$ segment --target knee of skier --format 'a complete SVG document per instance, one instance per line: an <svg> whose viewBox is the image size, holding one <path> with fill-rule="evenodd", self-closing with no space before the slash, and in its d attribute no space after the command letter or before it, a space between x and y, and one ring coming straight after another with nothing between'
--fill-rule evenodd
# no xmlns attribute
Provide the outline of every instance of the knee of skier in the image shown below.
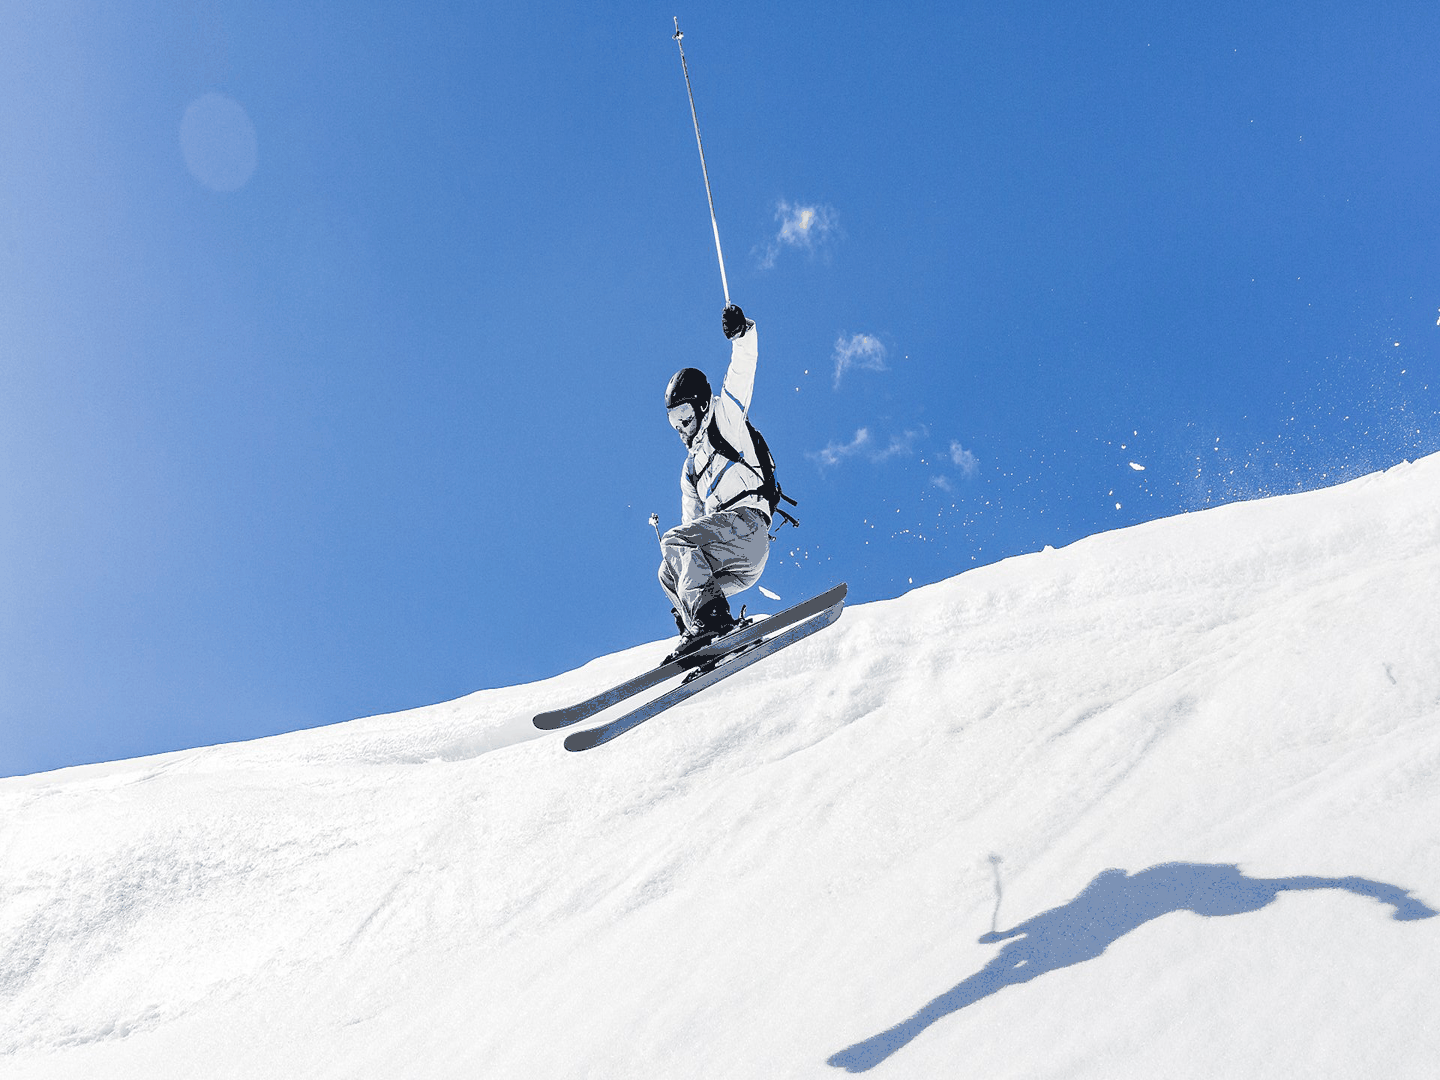
<svg viewBox="0 0 1440 1080"><path fill-rule="evenodd" d="M676 530L672 529L663 536L660 544L663 562L667 564L674 563L686 549L692 548L695 546Z"/></svg>

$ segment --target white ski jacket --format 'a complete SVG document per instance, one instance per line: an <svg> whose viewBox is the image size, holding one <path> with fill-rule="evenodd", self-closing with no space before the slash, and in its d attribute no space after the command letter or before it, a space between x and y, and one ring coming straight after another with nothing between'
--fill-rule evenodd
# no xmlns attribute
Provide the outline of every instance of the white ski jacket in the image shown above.
<svg viewBox="0 0 1440 1080"><path fill-rule="evenodd" d="M689 524L703 515L748 507L758 509L769 522L771 508L758 491L763 479L757 455L746 421L751 401L758 358L758 338L755 321L748 319L746 331L732 340L732 356L721 392L712 399L711 406L692 445L681 474L682 524ZM717 429L722 439L740 455L737 461L718 450L711 435Z"/></svg>

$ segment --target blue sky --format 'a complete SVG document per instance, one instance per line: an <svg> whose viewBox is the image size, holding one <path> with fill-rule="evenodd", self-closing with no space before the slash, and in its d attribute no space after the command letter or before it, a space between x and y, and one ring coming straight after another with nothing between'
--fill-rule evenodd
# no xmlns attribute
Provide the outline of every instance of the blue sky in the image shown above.
<svg viewBox="0 0 1440 1080"><path fill-rule="evenodd" d="M676 521L681 450L660 406L665 380L680 365L724 373L721 286L671 17L681 18L733 297L760 324L761 362L752 414L774 450L803 527L781 532L762 584L790 601L846 579L853 602L879 599L1011 555L1219 502L1321 486L1440 449L1440 232L1434 203L1440 187L1440 12L1431 5L1213 5L1172 14L1148 4L888 7L575 5L57 4L0 9L0 775L244 738L400 709L544 676L671 631L648 514Z"/></svg>

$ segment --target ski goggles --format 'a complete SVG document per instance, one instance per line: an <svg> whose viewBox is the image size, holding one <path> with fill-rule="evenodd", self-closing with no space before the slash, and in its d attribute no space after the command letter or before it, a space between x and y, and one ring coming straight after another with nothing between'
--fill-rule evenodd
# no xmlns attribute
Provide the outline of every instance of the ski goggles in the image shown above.
<svg viewBox="0 0 1440 1080"><path fill-rule="evenodd" d="M695 406L690 402L683 402L667 409L667 416L672 427L677 431L681 431L690 425L697 417Z"/></svg>

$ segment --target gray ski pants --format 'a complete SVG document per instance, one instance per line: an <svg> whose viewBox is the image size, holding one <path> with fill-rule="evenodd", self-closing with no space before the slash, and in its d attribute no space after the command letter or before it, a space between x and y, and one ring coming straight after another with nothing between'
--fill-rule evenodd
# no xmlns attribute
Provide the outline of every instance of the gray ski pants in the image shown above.
<svg viewBox="0 0 1440 1080"><path fill-rule="evenodd" d="M760 578L769 554L768 526L764 514L752 507L703 515L689 524L675 527L665 533L661 542L662 560L659 570L659 580L664 590L687 623L693 625L695 613L708 602L722 594L728 597L750 587Z"/></svg>

